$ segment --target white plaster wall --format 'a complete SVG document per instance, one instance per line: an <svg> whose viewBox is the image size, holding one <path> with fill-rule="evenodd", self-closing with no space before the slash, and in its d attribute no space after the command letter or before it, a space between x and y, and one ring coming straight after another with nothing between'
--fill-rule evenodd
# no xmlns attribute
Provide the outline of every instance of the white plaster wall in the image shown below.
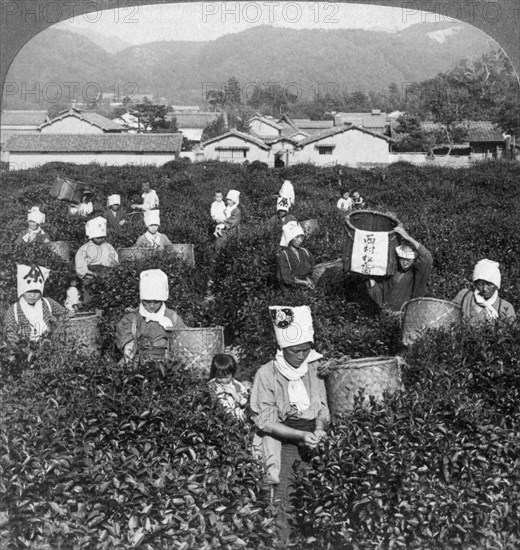
<svg viewBox="0 0 520 550"><path fill-rule="evenodd" d="M254 120L250 122L250 129L255 133L260 136L274 136L279 135L279 131L275 128L259 120Z"/></svg>
<svg viewBox="0 0 520 550"><path fill-rule="evenodd" d="M301 150L297 151L295 155L295 161L302 163L311 163L324 166L325 165L338 164L347 165L355 167L362 163L389 164L389 143L385 140L360 131L351 130L331 136L325 137L321 140L313 142L307 145ZM335 143L335 146L332 155L320 155L316 146L321 144L326 145Z"/></svg>
<svg viewBox="0 0 520 550"><path fill-rule="evenodd" d="M160 166L167 162L175 159L175 155L173 152L144 154L122 153L52 153L45 154L39 153L25 153L9 152L9 169L12 170L35 168L49 162L66 162L78 164L82 164L97 163L103 165L113 166L126 165L151 165Z"/></svg>
<svg viewBox="0 0 520 550"><path fill-rule="evenodd" d="M235 136L228 136L228 137L211 143L204 146L204 152L205 160L220 160L226 162L242 163L246 161L252 162L256 160L270 164L274 164L273 156L269 150L265 150L252 143ZM236 158L219 158L219 151L216 150L217 147L247 147L248 149L246 157Z"/></svg>
<svg viewBox="0 0 520 550"><path fill-rule="evenodd" d="M41 133L50 134L98 134L103 133L103 130L96 126L72 116L69 116L63 119L55 121L41 129Z"/></svg>

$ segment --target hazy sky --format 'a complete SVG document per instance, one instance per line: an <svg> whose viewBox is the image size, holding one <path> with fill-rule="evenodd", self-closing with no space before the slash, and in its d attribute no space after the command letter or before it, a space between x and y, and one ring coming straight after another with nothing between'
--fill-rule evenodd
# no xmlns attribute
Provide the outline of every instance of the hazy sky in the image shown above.
<svg viewBox="0 0 520 550"><path fill-rule="evenodd" d="M76 25L110 36L115 36L133 44L137 44L162 40L211 40L223 35L237 32L262 24L271 24L276 26L296 29L311 28L331 29L342 28L357 28L395 31L412 24L424 22L449 21L439 16L398 8L329 3L259 1L261 2L197 2L163 5L132 7L123 6L115 10L109 10L80 16L61 23L56 27L73 31Z"/></svg>

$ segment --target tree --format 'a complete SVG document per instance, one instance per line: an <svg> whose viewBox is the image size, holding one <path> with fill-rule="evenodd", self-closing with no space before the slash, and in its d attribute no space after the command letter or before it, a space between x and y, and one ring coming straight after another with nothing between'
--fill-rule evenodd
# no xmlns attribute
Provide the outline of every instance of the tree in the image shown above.
<svg viewBox="0 0 520 550"><path fill-rule="evenodd" d="M139 125L139 132L152 132L150 133L166 132L170 132L170 124L166 119L166 115L172 108L164 105L156 105L149 102L146 102L136 105L128 111L133 115L137 117Z"/></svg>

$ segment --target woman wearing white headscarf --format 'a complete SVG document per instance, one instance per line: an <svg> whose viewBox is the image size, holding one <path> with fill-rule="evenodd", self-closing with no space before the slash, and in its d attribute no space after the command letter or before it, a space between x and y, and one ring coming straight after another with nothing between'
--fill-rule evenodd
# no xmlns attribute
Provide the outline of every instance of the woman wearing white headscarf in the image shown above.
<svg viewBox="0 0 520 550"><path fill-rule="evenodd" d="M107 207L102 216L107 220L107 232L109 233L121 234L123 227L126 223L126 213L125 209L121 207L121 196L118 194L113 194L107 197Z"/></svg>
<svg viewBox="0 0 520 550"><path fill-rule="evenodd" d="M484 258L475 264L472 278L474 289L464 289L459 292L453 301L461 306L463 319L473 325L477 325L498 320L508 320L515 319L516 315L513 306L505 300L499 297L498 293L501 283L501 275L499 267L499 263Z"/></svg>
<svg viewBox="0 0 520 550"><path fill-rule="evenodd" d="M266 463L271 483L275 486L275 496L281 499L282 508L288 512L291 508L288 492L292 481L292 466L295 460L304 460L299 453L303 445L314 449L324 436L330 419L324 380L319 378L317 369L322 355L313 350L314 334L311 312L308 306L293 307L272 305L269 309L274 326L277 344L277 351L273 360L261 367L256 373L251 394L250 405L257 431L254 442L255 449ZM287 536L287 524L283 527Z"/></svg>
<svg viewBox="0 0 520 550"><path fill-rule="evenodd" d="M232 189L228 191L226 198L226 206L225 213L226 219L221 223L216 226L215 235L217 238L216 246L219 248L226 244L231 238L239 237L240 229L240 225L242 221L242 213L239 206L240 202L240 191Z"/></svg>
<svg viewBox="0 0 520 550"><path fill-rule="evenodd" d="M138 238L134 246L140 248L153 248L157 250L163 250L167 246L171 246L172 244L168 237L164 234L158 231L160 224L160 211L157 210L144 211L144 222L147 228L146 232Z"/></svg>
<svg viewBox="0 0 520 550"><path fill-rule="evenodd" d="M136 360L151 360L164 361L170 359L171 343L174 329L180 329L186 326L180 316L173 310L167 308L165 303L168 299L169 295L168 279L166 274L158 268L141 272L140 277L140 304L137 309L125 315L119 323L116 336L117 346L123 353L125 362L130 362Z"/></svg>
<svg viewBox="0 0 520 550"><path fill-rule="evenodd" d="M50 239L47 233L42 230L40 226L45 223L45 214L41 212L38 206L36 206L31 208L27 216L28 228L20 232L15 240L15 244L31 243L32 244L42 244L49 243Z"/></svg>
<svg viewBox="0 0 520 550"><path fill-rule="evenodd" d="M290 180L284 180L279 192L279 197L287 200L289 210L295 203L295 194L293 185Z"/></svg>
<svg viewBox="0 0 520 550"><path fill-rule="evenodd" d="M313 269L315 265L315 259L312 253L302 246L305 236L305 232L299 223L295 221L291 221L282 226L282 237L280 243L282 249L278 255L278 269L277 274L279 282L286 288L292 288L303 287L313 289L314 285L311 279Z"/></svg>
<svg viewBox="0 0 520 550"><path fill-rule="evenodd" d="M50 298L43 298L43 293L45 282L48 278L50 270L40 266L17 265L17 289L18 301L9 308L4 319L4 337L7 343L16 344L22 340L37 342L43 337L49 335L55 327L58 320L66 320L70 315L68 310Z"/></svg>

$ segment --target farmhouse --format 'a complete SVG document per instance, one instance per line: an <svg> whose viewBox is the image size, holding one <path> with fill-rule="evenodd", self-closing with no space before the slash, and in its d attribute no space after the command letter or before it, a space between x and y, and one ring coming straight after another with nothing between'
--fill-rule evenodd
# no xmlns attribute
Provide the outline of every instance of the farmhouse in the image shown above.
<svg viewBox="0 0 520 550"><path fill-rule="evenodd" d="M204 156L205 160L219 160L229 162L241 163L247 161L252 162L256 160L270 164L274 163L270 146L260 139L251 135L235 130L231 130L224 134L203 142Z"/></svg>
<svg viewBox="0 0 520 550"><path fill-rule="evenodd" d="M342 164L357 167L389 163L389 144L391 139L379 133L349 124L335 127L312 136L298 143L294 156L295 162L310 163L323 166L337 164Z"/></svg>
<svg viewBox="0 0 520 550"><path fill-rule="evenodd" d="M41 134L88 134L119 133L127 131L123 126L93 111L84 111L74 107L62 112L56 117L44 123L40 127Z"/></svg>
<svg viewBox="0 0 520 550"><path fill-rule="evenodd" d="M0 117L0 137L2 150L6 142L11 136L23 133L30 133L34 134L39 132L39 127L50 119L46 110L4 110Z"/></svg>
<svg viewBox="0 0 520 550"><path fill-rule="evenodd" d="M387 114L378 109L374 109L370 112L356 112L346 113L342 112L334 114L334 125L337 126L344 124L350 124L384 134L388 132L389 123Z"/></svg>
<svg viewBox="0 0 520 550"><path fill-rule="evenodd" d="M182 134L136 134L124 133L74 134L22 134L11 137L6 145L10 170L33 168L54 161L67 162L81 164L96 163L113 166L126 164L143 165L161 165L172 160L178 160L182 143Z"/></svg>

